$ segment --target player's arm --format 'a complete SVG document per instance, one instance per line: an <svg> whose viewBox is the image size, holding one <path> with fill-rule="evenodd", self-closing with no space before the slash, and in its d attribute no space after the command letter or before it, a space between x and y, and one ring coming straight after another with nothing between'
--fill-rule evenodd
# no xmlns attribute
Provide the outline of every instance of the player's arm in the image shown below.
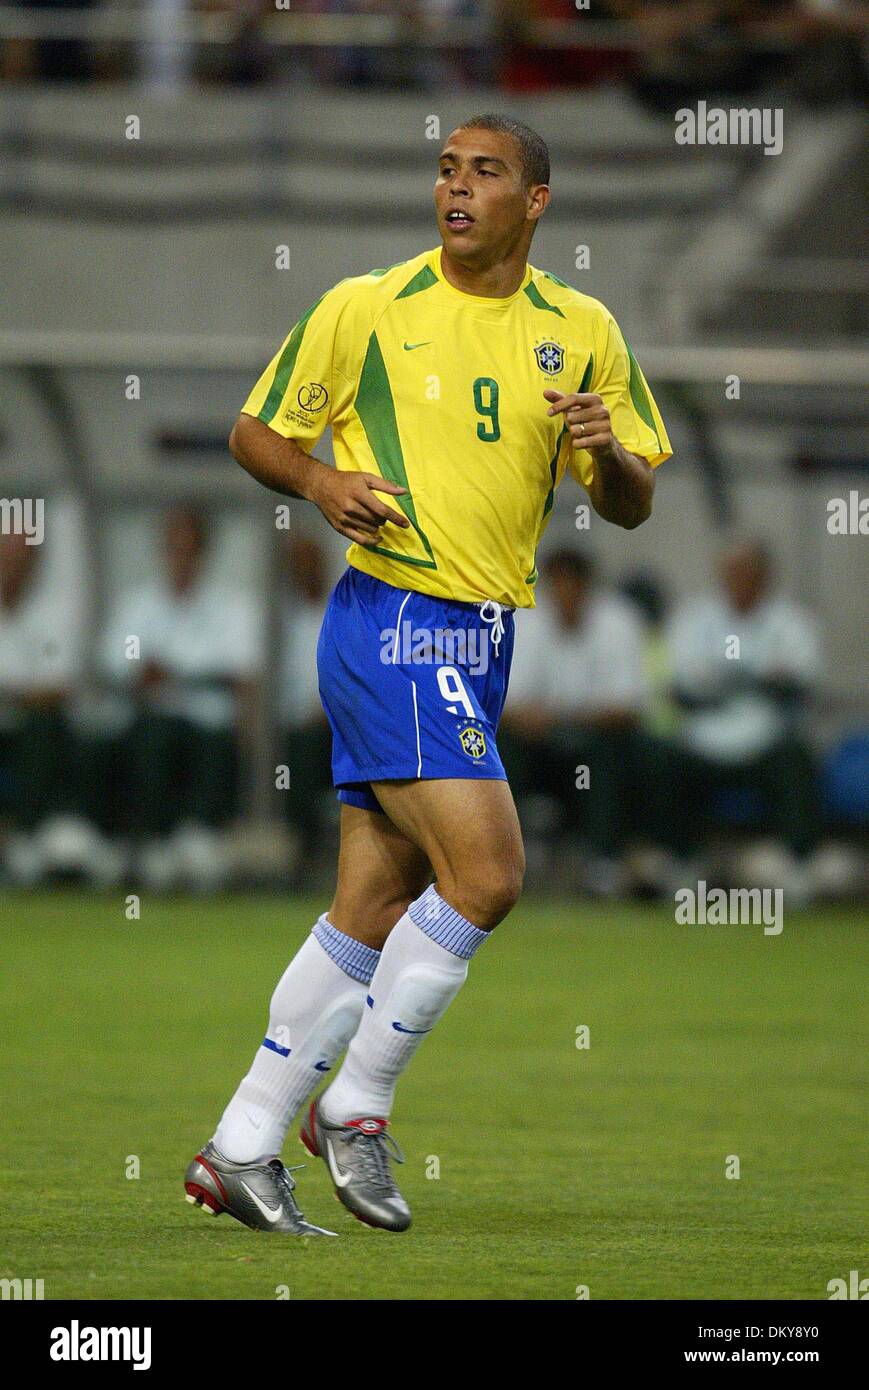
<svg viewBox="0 0 869 1390"><path fill-rule="evenodd" d="M380 501L377 492L401 495L406 489L374 474L339 471L310 456L294 439L284 436L251 415L241 413L230 434L229 449L238 463L262 485L285 496L300 498L314 503L332 527L352 541L368 546L379 544L381 527L388 521L405 529L410 524L407 518Z"/></svg>
<svg viewBox="0 0 869 1390"><path fill-rule="evenodd" d="M377 544L384 523L405 527L410 523L403 514L388 507L376 493L401 494L407 490L374 474L335 470L312 456L312 451L327 425L341 423L352 408L355 375L369 338L365 313L354 315L353 281L344 281L325 294L295 325L251 392L232 431L229 448L235 458L258 482L279 493L312 501L333 528L352 541L369 546Z"/></svg>
<svg viewBox="0 0 869 1390"><path fill-rule="evenodd" d="M551 402L550 413L564 415L569 469L585 488L597 513L606 520L631 530L650 517L655 480L654 469L672 453L664 424L642 372L611 313L598 305L590 323L591 351L579 392L566 396L550 389L543 394Z"/></svg>
<svg viewBox="0 0 869 1390"><path fill-rule="evenodd" d="M229 436L229 449L236 461L262 485L282 495L309 500L313 477L318 470L329 471L327 465L309 455L292 439L281 435L251 415L240 413Z"/></svg>
<svg viewBox="0 0 869 1390"><path fill-rule="evenodd" d="M653 469L646 459L627 450L614 435L610 413L601 396L591 392L564 394L549 388L543 395L551 402L548 415L563 414L574 448L587 450L593 461L593 475L585 485L594 509L603 519L627 529L634 529L651 515L655 478Z"/></svg>

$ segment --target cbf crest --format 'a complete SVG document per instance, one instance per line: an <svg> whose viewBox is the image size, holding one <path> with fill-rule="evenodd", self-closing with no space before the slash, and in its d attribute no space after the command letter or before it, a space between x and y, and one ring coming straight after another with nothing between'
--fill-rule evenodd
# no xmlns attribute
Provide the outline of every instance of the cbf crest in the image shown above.
<svg viewBox="0 0 869 1390"><path fill-rule="evenodd" d="M534 353L539 368L547 375L553 377L561 373L565 363L565 347L552 340L547 340L535 346Z"/></svg>
<svg viewBox="0 0 869 1390"><path fill-rule="evenodd" d="M463 749L468 756L475 760L485 756L486 752L486 742L483 730L474 725L467 725L460 730L459 738Z"/></svg>

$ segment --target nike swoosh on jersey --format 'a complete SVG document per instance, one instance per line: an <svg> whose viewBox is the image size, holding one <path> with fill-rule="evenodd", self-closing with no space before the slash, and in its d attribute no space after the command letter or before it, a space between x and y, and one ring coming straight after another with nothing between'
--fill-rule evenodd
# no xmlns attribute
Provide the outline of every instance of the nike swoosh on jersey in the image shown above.
<svg viewBox="0 0 869 1390"><path fill-rule="evenodd" d="M423 1030L415 1030L407 1028L395 1020L392 1024L393 1029L402 1033L415 1034L424 1034L432 1031L431 1029Z"/></svg>
<svg viewBox="0 0 869 1390"><path fill-rule="evenodd" d="M280 1218L282 1213L280 1205L275 1211L268 1207L246 1183L242 1181L240 1184L241 1188L246 1192L266 1219L273 1223L277 1222Z"/></svg>
<svg viewBox="0 0 869 1390"><path fill-rule="evenodd" d="M405 341L403 346L405 351L410 351L425 345L431 345L433 340L426 340L425 342L413 343L412 344Z"/></svg>
<svg viewBox="0 0 869 1390"><path fill-rule="evenodd" d="M342 1188L348 1185L352 1179L352 1173L342 1173L335 1159L331 1142L327 1137L325 1141L327 1161L333 1180L338 1187Z"/></svg>

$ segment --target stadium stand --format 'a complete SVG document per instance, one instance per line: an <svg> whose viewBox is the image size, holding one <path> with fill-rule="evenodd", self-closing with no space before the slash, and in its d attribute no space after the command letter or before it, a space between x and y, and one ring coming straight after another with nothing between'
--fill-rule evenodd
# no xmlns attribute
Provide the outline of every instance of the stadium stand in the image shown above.
<svg viewBox="0 0 869 1390"><path fill-rule="evenodd" d="M548 136L553 154L553 203L532 247L532 260L606 303L626 327L667 419L676 453L660 482L654 526L627 533L591 523L589 536L576 529L583 496L568 484L558 492L547 547L588 543L609 580L649 570L677 600L703 588L724 529L747 527L770 540L786 590L813 607L828 656L817 699L816 733L834 769L866 721L865 558L860 535L830 536L825 524L829 500L865 485L865 279L856 224L867 161L856 152L860 117L853 101L823 109L787 93L787 129L800 135L774 160L755 146L677 146L671 116L638 92L636 47L618 30L609 42L624 75L616 86L602 68L583 88L535 92L532 79L498 88L430 85L430 77L404 91L366 81L322 97L326 44L295 69L296 50L277 47L277 86L182 82L170 95L122 80L82 86L28 82L26 64L0 98L0 234L8 270L0 294L0 489L4 495L76 493L83 501L95 581L94 623L122 584L148 570L156 514L171 503L194 501L211 509L229 543L215 558L219 577L242 583L269 608L272 632L281 624L274 500L256 491L226 453L226 434L251 382L300 314L329 286L345 276L408 257L436 241L429 191L437 139L474 110L507 107ZM278 710L260 712L245 794L248 813L273 823ZM339 573L343 546L319 528L330 575ZM291 521L296 535L317 531L316 518L299 506ZM455 18L477 23L480 11L468 5ZM281 247L288 248L289 269L275 268ZM739 408L725 387L739 377ZM847 773L829 771L829 786L842 785Z"/></svg>

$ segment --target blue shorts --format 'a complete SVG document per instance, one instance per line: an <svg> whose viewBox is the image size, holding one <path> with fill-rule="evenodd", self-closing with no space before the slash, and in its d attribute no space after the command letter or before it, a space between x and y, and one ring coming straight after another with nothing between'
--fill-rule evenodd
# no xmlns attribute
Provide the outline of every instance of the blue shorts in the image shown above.
<svg viewBox="0 0 869 1390"><path fill-rule="evenodd" d="M381 810L369 783L395 779L473 778L507 780L494 737L506 695L514 638L513 612L489 605L440 599L417 591L397 588L350 566L330 594L321 630L317 655L320 694L333 734L332 773L339 800L366 809Z"/></svg>

